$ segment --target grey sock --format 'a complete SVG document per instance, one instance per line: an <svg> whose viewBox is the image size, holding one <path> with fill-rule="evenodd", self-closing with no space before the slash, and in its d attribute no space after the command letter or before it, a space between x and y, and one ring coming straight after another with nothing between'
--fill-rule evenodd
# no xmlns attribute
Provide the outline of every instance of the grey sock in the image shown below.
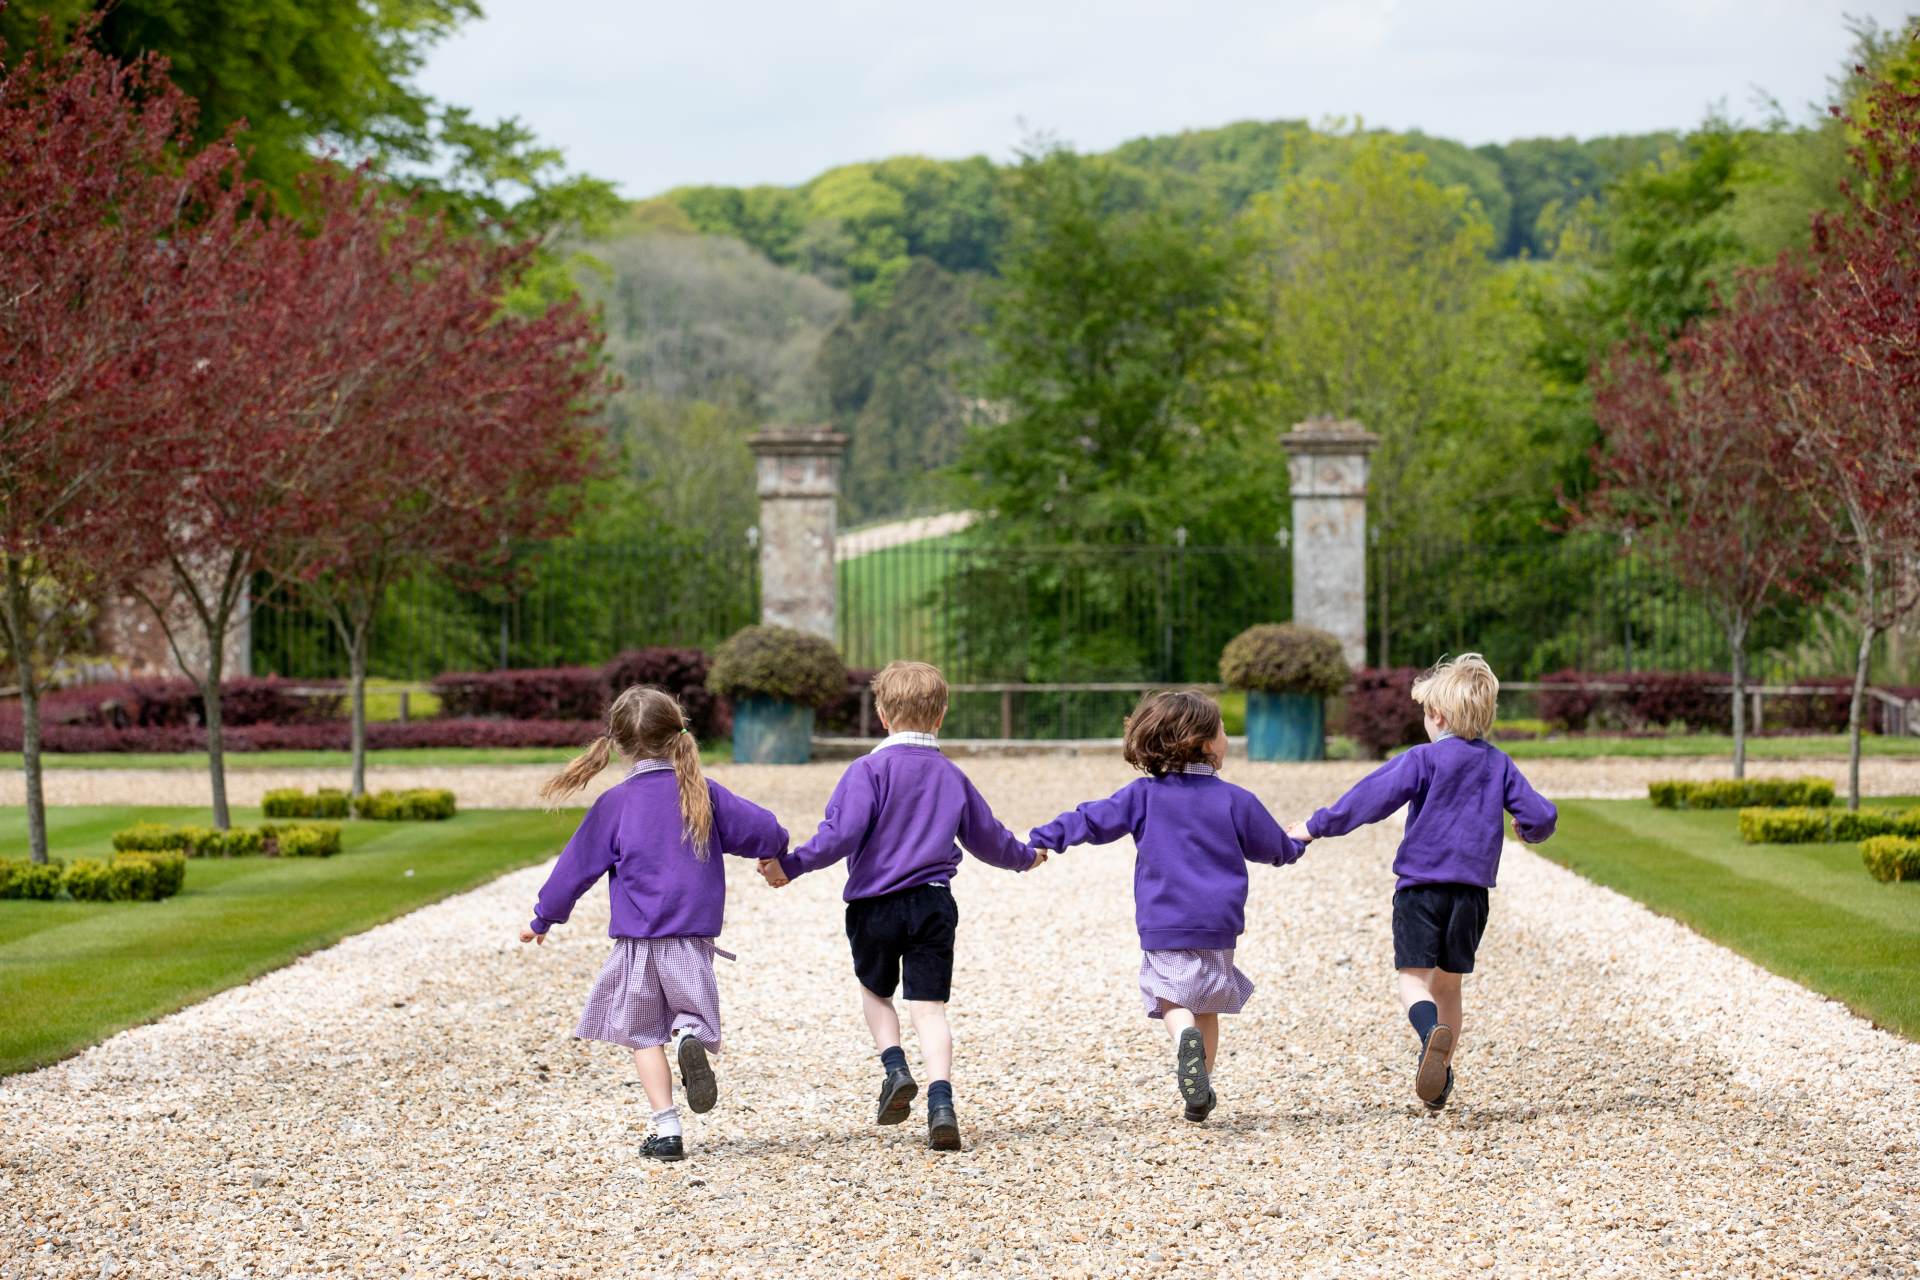
<svg viewBox="0 0 1920 1280"><path fill-rule="evenodd" d="M652 1124L657 1135L664 1137L680 1137L683 1133L678 1105L674 1105L652 1113Z"/></svg>

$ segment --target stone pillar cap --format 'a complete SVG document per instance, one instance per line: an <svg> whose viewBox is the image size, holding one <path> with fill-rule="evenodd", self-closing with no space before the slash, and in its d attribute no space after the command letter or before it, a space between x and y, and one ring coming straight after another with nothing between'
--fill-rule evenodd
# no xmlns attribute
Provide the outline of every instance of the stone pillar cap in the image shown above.
<svg viewBox="0 0 1920 1280"><path fill-rule="evenodd" d="M1308 454L1340 453L1365 455L1378 446L1381 436L1368 430L1357 420L1320 417L1295 424L1290 431L1281 433L1280 442L1289 453Z"/></svg>
<svg viewBox="0 0 1920 1280"><path fill-rule="evenodd" d="M849 437L827 426L769 424L747 441L755 456L821 455L836 456L843 452Z"/></svg>

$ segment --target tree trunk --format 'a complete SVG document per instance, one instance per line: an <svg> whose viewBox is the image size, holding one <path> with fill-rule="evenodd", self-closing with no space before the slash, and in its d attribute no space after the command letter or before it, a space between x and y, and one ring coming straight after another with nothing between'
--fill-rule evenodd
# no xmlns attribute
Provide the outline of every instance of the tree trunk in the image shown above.
<svg viewBox="0 0 1920 1280"><path fill-rule="evenodd" d="M361 621L351 628L349 642L351 723L350 744L352 773L351 794L356 800L365 793L366 757L366 712L365 685L367 672L366 649L367 624Z"/></svg>
<svg viewBox="0 0 1920 1280"><path fill-rule="evenodd" d="M1850 706L1849 723L1848 808L1857 812L1861 802L1860 781L1864 703L1873 643L1877 632L1871 624L1864 624L1857 656Z"/></svg>
<svg viewBox="0 0 1920 1280"><path fill-rule="evenodd" d="M214 627L209 627L207 636L210 646L207 664L207 677L202 689L205 712L214 826L221 831L229 830L231 825L225 778L221 686L224 669L224 630L216 636Z"/></svg>
<svg viewBox="0 0 1920 1280"><path fill-rule="evenodd" d="M31 862L47 863L49 855L42 773L41 736L37 678L33 665L34 641L28 583L18 560L10 555L6 559L5 605L7 634L13 647L21 698L23 766Z"/></svg>
<svg viewBox="0 0 1920 1280"><path fill-rule="evenodd" d="M1745 775L1746 751L1746 674L1744 644L1745 627L1737 627L1729 630L1729 638L1732 657L1732 688L1733 778L1742 780Z"/></svg>

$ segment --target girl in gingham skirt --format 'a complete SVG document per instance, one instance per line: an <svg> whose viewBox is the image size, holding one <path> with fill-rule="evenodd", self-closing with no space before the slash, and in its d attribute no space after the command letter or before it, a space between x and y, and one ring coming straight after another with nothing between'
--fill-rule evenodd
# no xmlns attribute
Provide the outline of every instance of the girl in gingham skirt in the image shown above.
<svg viewBox="0 0 1920 1280"><path fill-rule="evenodd" d="M1219 1015L1240 1012L1253 990L1253 983L1233 962L1237 938L1244 928L1249 860L1280 866L1298 860L1305 847L1288 836L1255 795L1216 776L1229 749L1219 708L1211 699L1193 692L1162 692L1147 695L1126 723L1125 761L1147 774L1107 799L1088 802L1031 832L1028 843L1035 849L1060 850L1079 843L1105 844L1131 835L1137 850L1134 879L1136 925L1143 951L1138 983L1146 1015L1163 1020L1176 1042L1176 1076L1188 1121L1203 1122L1218 1103L1211 1077L1218 1049Z"/></svg>
<svg viewBox="0 0 1920 1280"><path fill-rule="evenodd" d="M646 1158L676 1162L684 1157L683 1135L666 1048L673 1045L690 1111L704 1114L716 1104L718 1087L709 1057L722 1047L714 958L717 948L725 904L725 872L715 853L725 852L756 859L781 857L788 849L788 835L771 814L702 776L697 746L678 701L659 689L636 686L623 691L609 709L607 731L542 790L550 805L576 792L601 773L615 751L627 766L626 777L596 800L547 879L521 941L543 943L551 926L566 922L576 901L603 876L610 876L612 952L592 990L574 1035L629 1047L652 1111L652 1128L639 1153Z"/></svg>

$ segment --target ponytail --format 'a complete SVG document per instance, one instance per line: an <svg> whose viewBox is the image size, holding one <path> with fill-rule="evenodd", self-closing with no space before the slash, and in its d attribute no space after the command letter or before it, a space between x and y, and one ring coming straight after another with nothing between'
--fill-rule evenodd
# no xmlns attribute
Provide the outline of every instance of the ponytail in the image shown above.
<svg viewBox="0 0 1920 1280"><path fill-rule="evenodd" d="M670 753L678 787L680 808L686 837L700 861L708 859L712 830L712 798L701 772L698 745L691 732L683 728L675 737Z"/></svg>
<svg viewBox="0 0 1920 1280"><path fill-rule="evenodd" d="M608 736L602 735L596 739L560 773L546 783L539 793L549 809L557 808L561 800L583 788L606 768L611 758L612 743Z"/></svg>

